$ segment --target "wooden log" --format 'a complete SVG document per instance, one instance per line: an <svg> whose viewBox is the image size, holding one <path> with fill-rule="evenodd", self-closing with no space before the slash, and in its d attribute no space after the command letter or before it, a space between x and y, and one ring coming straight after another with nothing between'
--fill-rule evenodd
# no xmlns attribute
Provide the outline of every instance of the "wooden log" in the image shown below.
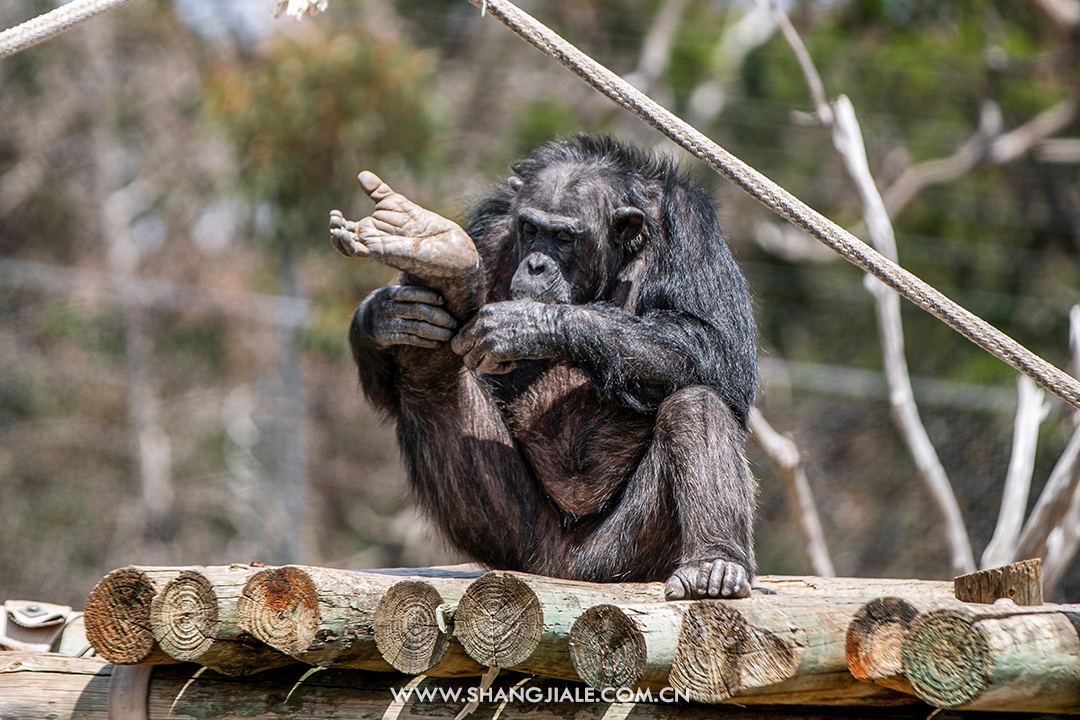
<svg viewBox="0 0 1080 720"><path fill-rule="evenodd" d="M1043 593L1041 575L1042 559L1036 558L1013 563L1002 567L994 568L956 577L954 581L954 592L956 599L970 603L992 604L999 599L1008 599L1019 606L1038 606L1043 604Z"/></svg>
<svg viewBox="0 0 1080 720"><path fill-rule="evenodd" d="M1080 712L1080 640L1076 631L1080 624L1080 615L1045 606L1040 608L1024 607L1005 602L991 606L969 606L965 609L943 609L933 611L917 617L900 644L903 670L919 698L937 707L980 710L997 709L1036 712Z"/></svg>
<svg viewBox="0 0 1080 720"><path fill-rule="evenodd" d="M597 605L586 610L572 625L569 637L569 651L577 675L593 688L600 690L607 688L648 688L659 690L669 686L669 676L681 628L683 612L691 605L687 602L619 606L608 604Z"/></svg>
<svg viewBox="0 0 1080 720"><path fill-rule="evenodd" d="M422 594L420 605L403 604L413 610L396 615L391 603L400 602L407 593L404 589L395 591L383 607L381 633L387 655L409 670L442 676L482 675L484 669L468 658L460 644L450 636L439 653L440 634L425 635L425 642L430 642L429 667L417 670L423 663L417 659L423 654L418 645L405 654L394 646L398 638L422 632L424 617L435 618L437 608L449 600L442 612L452 619L452 605L477 574L442 568L396 569L384 571L353 571L304 566L285 566L263 570L250 578L238 603L238 613L240 626L266 644L300 661L321 667L335 667L387 672L399 670L383 657L376 634L376 614L384 597L398 583L416 581L419 576L444 599L436 603L432 594ZM405 629L392 627L397 620L405 623ZM407 580L406 572L418 576Z"/></svg>
<svg viewBox="0 0 1080 720"><path fill-rule="evenodd" d="M152 633L150 620L151 606L154 597L185 568L130 566L111 571L96 584L87 598L84 618L88 641L100 656L115 664L160 664L177 662L160 648Z"/></svg>
<svg viewBox="0 0 1080 720"><path fill-rule="evenodd" d="M344 667L387 672L394 669L381 656L375 643L372 622L378 600L400 578L395 576L363 573L314 567L292 565L266 569L252 576L245 587L238 603L238 620L241 627L266 644L300 661L321 667Z"/></svg>
<svg viewBox="0 0 1080 720"><path fill-rule="evenodd" d="M257 640L239 625L237 614L238 600L247 582L261 568L235 564L228 566L185 570L167 584L151 603L150 624L156 641L164 652L180 662L194 662L227 675L245 675L293 663L295 660Z"/></svg>
<svg viewBox="0 0 1080 720"><path fill-rule="evenodd" d="M373 617L373 629L376 645L383 658L397 670L409 674L425 674L444 677L482 675L487 669L467 655L459 641L453 638L454 616L457 604L466 586L461 583L450 583L433 580L408 579L394 583L378 601Z"/></svg>
<svg viewBox="0 0 1080 720"><path fill-rule="evenodd" d="M848 669L844 648L847 626L864 602L857 598L839 599L764 597L732 601L698 601L686 610L670 677L672 687L687 691L693 700L714 703L730 700L741 704L874 705L914 702L912 697L887 688L854 680Z"/></svg>
<svg viewBox="0 0 1080 720"><path fill-rule="evenodd" d="M455 632L468 654L481 665L512 669L552 678L572 680L579 679L569 652L568 639L572 624L590 607L601 604L638 604L664 601L663 585L659 583L629 584L597 584L561 580L518 573L490 572L469 585L458 604L455 614Z"/></svg>
<svg viewBox="0 0 1080 720"><path fill-rule="evenodd" d="M391 718L397 720L429 720L433 717L452 718L464 707L469 689L476 681L421 677L413 679L394 673L367 673L293 665L239 679L226 677L190 664L153 667L148 690L148 717L152 720L183 718L190 720L329 720L333 718ZM857 720L869 716L863 708L748 708L677 703L614 703L597 698L594 690L571 683L502 673L474 718L498 717L502 720L615 720L628 717L644 720ZM0 716L6 720L108 720L107 701L113 666L97 658L73 658L50 654L0 653ZM921 703L916 706L875 708L874 720L925 720L931 709ZM935 716L935 720L978 720L985 714L944 712ZM393 692L408 688L411 696L395 699ZM434 693L436 698L425 700L419 693ZM1027 716L1014 712L1009 718L1024 720ZM456 690L460 699L451 699ZM440 697L445 690L450 699Z"/></svg>
<svg viewBox="0 0 1080 720"><path fill-rule="evenodd" d="M940 606L896 597L874 598L858 610L849 625L846 635L845 654L849 670L856 679L874 683L910 694L915 694L903 673L900 655L901 640L919 613Z"/></svg>
<svg viewBox="0 0 1080 720"><path fill-rule="evenodd" d="M754 586L784 596L845 597L854 597L867 599L884 596L952 599L954 595L953 583L948 581L933 581L910 579L822 577L810 576L782 576L762 575L756 579Z"/></svg>

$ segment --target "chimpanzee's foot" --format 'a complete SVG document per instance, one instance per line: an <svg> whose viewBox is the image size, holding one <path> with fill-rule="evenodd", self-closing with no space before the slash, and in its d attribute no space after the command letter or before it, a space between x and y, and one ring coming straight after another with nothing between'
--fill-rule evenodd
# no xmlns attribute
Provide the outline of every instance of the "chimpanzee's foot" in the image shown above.
<svg viewBox="0 0 1080 720"><path fill-rule="evenodd" d="M679 566L665 585L666 600L673 600L709 598L736 598L749 597L751 589L747 570L737 563L720 559L693 561Z"/></svg>
<svg viewBox="0 0 1080 720"><path fill-rule="evenodd" d="M346 256L373 257L393 267L424 277L458 277L467 275L478 268L479 256L472 240L459 225L450 220L417 205L404 196L395 192L374 173L363 171L358 177L361 187L377 203L373 214L357 222L346 220L338 210L331 211L330 224L333 245Z"/></svg>

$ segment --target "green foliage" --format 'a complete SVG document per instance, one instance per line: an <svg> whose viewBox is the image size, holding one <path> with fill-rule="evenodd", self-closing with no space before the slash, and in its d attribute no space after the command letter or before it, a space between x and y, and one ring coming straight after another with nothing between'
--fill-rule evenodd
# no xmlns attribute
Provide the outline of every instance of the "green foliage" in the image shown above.
<svg viewBox="0 0 1080 720"><path fill-rule="evenodd" d="M426 55L370 35L357 25L330 35L314 30L300 37L275 37L267 54L243 65L219 61L208 70L205 80L205 100L211 114L223 122L239 153L243 183L257 202L273 202L281 211L280 233L296 243L303 236L325 238L325 213L342 193L356 191L355 176L362 169L389 166L421 173L434 168L430 98L431 64Z"/></svg>

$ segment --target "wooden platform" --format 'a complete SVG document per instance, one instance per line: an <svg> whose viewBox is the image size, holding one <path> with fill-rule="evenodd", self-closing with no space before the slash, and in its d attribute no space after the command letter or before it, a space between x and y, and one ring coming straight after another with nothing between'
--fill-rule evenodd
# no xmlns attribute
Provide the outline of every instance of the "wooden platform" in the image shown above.
<svg viewBox="0 0 1080 720"><path fill-rule="evenodd" d="M93 717L102 712L114 664L152 664L147 717L268 717L283 718L455 716L492 676L491 667L501 668L473 717L603 717L618 720L626 716L823 717L926 717L933 709L1080 714L1080 612L1071 606L960 602L949 582L762 576L749 599L664 602L661 584L590 584L506 572L348 571L303 566L123 568L107 575L87 598L86 631L100 659L0 655L0 718ZM394 696L403 689L413 690L408 699Z"/></svg>

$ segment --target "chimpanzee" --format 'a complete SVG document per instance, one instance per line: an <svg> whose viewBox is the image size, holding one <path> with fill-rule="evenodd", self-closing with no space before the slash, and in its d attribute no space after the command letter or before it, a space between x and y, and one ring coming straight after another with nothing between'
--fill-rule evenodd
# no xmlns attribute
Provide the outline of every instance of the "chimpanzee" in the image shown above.
<svg viewBox="0 0 1080 720"><path fill-rule="evenodd" d="M454 545L489 567L599 582L665 580L668 599L748 596L753 575L752 518L757 488L742 452L756 383L756 332L746 285L724 242L714 206L670 162L609 138L578 136L547 144L513 166L509 182L479 205L466 229L409 201L368 171L359 175L360 186L377 203L373 215L353 223L334 210L330 221L333 243L346 256L372 257L403 271L397 284L375 290L357 308L350 327L350 342L365 395L396 421L399 444L415 496Z"/></svg>

